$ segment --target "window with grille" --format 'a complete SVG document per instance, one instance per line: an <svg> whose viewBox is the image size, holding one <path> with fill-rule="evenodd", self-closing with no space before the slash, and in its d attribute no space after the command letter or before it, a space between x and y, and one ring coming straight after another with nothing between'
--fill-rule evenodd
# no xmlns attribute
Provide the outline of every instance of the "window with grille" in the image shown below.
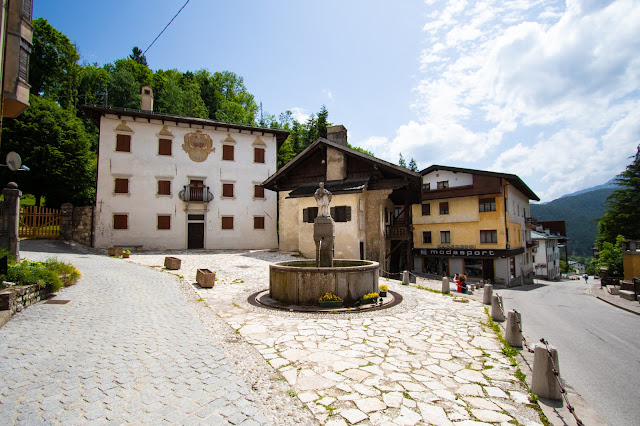
<svg viewBox="0 0 640 426"><path fill-rule="evenodd" d="M158 154L160 155L164 155L171 156L172 154L172 140L168 139L159 139L159 147Z"/></svg>
<svg viewBox="0 0 640 426"><path fill-rule="evenodd" d="M428 203L426 204L422 204L422 216L425 216L430 215L430 204Z"/></svg>
<svg viewBox="0 0 640 426"><path fill-rule="evenodd" d="M128 215L126 214L114 214L113 217L113 229L120 230L124 230L128 229Z"/></svg>
<svg viewBox="0 0 640 426"><path fill-rule="evenodd" d="M158 215L157 218L157 229L160 230L170 230L171 228L171 216L169 215Z"/></svg>
<svg viewBox="0 0 640 426"><path fill-rule="evenodd" d="M449 203L447 202L441 202L439 205L440 215L448 215L449 213Z"/></svg>
<svg viewBox="0 0 640 426"><path fill-rule="evenodd" d="M223 186L222 196L224 197L233 198L234 196L234 184L230 183L224 183Z"/></svg>
<svg viewBox="0 0 640 426"><path fill-rule="evenodd" d="M483 199L479 199L479 212L485 212L496 211L496 205L495 198L485 198Z"/></svg>
<svg viewBox="0 0 640 426"><path fill-rule="evenodd" d="M257 216L255 217L254 218L254 229L264 229L265 227L265 218L262 216Z"/></svg>
<svg viewBox="0 0 640 426"><path fill-rule="evenodd" d="M351 221L351 206L337 206L330 208L330 214L335 222L347 222Z"/></svg>
<svg viewBox="0 0 640 426"><path fill-rule="evenodd" d="M222 159L225 160L230 161L234 161L234 146L232 145L223 145Z"/></svg>
<svg viewBox="0 0 640 426"><path fill-rule="evenodd" d="M312 208L307 208L303 209L303 222L306 223L314 223L314 221L318 214L318 208L316 207L310 207Z"/></svg>
<svg viewBox="0 0 640 426"><path fill-rule="evenodd" d="M115 178L115 185L114 192L120 194L124 194L129 193L129 180L126 178Z"/></svg>
<svg viewBox="0 0 640 426"><path fill-rule="evenodd" d="M160 195L171 195L171 181L167 180L158 180L158 190L157 194Z"/></svg>
<svg viewBox="0 0 640 426"><path fill-rule="evenodd" d="M123 135L119 134L118 136L117 134L116 147L116 151L123 152L130 152L131 136L129 135Z"/></svg>
<svg viewBox="0 0 640 426"><path fill-rule="evenodd" d="M422 242L425 244L431 244L432 242L431 231L423 231L422 234Z"/></svg>
<svg viewBox="0 0 640 426"><path fill-rule="evenodd" d="M234 229L234 220L233 216L222 216L221 220L222 222L222 229L225 230L230 230Z"/></svg>
<svg viewBox="0 0 640 426"><path fill-rule="evenodd" d="M451 242L450 235L450 231L442 231L440 232L441 236L441 243L445 243L449 244Z"/></svg>
<svg viewBox="0 0 640 426"><path fill-rule="evenodd" d="M447 181L439 181L441 182L437 182L437 189L444 189L449 188L449 182Z"/></svg>
<svg viewBox="0 0 640 426"><path fill-rule="evenodd" d="M264 148L254 148L254 162L257 163L265 163L265 152Z"/></svg>
<svg viewBox="0 0 640 426"><path fill-rule="evenodd" d="M480 233L480 242L483 243L497 243L497 230L481 230Z"/></svg>
<svg viewBox="0 0 640 426"><path fill-rule="evenodd" d="M265 192L264 188L258 185L254 185L254 198L265 198Z"/></svg>

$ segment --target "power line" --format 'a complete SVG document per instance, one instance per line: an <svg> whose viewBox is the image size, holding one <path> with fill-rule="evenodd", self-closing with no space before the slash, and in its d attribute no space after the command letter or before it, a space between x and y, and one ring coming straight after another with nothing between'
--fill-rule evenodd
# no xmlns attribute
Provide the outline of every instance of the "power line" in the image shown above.
<svg viewBox="0 0 640 426"><path fill-rule="evenodd" d="M142 54L144 56L146 53L163 33L174 20L186 6L189 2L191 0L187 0L185 3L169 22L153 41Z"/></svg>

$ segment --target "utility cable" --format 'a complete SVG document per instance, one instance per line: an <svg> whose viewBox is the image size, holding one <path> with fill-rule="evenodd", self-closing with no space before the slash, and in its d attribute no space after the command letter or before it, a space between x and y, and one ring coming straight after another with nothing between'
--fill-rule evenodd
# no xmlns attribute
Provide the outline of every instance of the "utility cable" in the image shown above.
<svg viewBox="0 0 640 426"><path fill-rule="evenodd" d="M157 40L164 32L168 27L180 13L186 6L189 2L191 0L187 0L185 3L169 22L153 41L142 54L144 56L146 53L153 45Z"/></svg>

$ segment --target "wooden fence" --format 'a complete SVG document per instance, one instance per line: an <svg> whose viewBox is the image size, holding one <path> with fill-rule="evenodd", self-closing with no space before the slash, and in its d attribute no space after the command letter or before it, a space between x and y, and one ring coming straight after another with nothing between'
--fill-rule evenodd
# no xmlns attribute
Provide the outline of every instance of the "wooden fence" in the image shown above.
<svg viewBox="0 0 640 426"><path fill-rule="evenodd" d="M20 208L19 229L19 236L21 239L38 238L60 238L60 229L61 215L60 210L36 206L26 206Z"/></svg>

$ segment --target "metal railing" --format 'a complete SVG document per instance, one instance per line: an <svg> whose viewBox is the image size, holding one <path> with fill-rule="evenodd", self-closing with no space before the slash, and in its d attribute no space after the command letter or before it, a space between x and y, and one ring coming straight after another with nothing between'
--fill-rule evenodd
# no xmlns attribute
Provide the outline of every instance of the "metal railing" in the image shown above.
<svg viewBox="0 0 640 426"><path fill-rule="evenodd" d="M178 195L179 199L186 202L203 202L207 203L214 199L213 194L209 191L209 187L207 186L185 185Z"/></svg>

